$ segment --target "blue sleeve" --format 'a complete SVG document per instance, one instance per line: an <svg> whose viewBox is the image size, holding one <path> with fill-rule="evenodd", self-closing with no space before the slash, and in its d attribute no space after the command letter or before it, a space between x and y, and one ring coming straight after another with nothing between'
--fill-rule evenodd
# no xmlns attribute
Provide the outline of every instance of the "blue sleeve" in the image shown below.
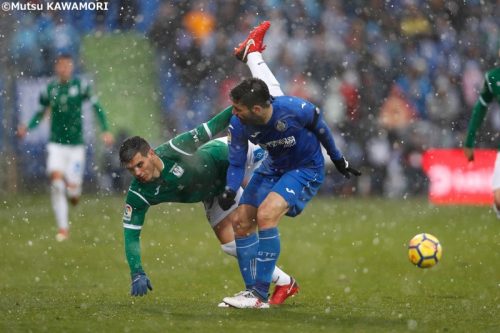
<svg viewBox="0 0 500 333"><path fill-rule="evenodd" d="M243 127L237 118L233 116L230 123L228 131L229 159L229 167L227 172L226 185L228 187L236 192L239 188L243 181L245 172L245 166L247 157L248 143Z"/></svg>
<svg viewBox="0 0 500 333"><path fill-rule="evenodd" d="M306 112L302 113L304 118L302 119L305 123L305 127L315 134L321 144L326 150L332 161L342 159L342 154L338 148L337 148L331 131L323 117L321 112L319 108L311 104L310 103L311 108L308 108Z"/></svg>

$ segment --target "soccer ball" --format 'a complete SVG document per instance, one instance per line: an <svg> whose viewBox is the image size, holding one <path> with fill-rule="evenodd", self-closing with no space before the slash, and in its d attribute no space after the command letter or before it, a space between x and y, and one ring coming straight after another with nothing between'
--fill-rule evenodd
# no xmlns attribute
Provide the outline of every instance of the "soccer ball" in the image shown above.
<svg viewBox="0 0 500 333"><path fill-rule="evenodd" d="M434 236L430 234L426 233L421 233L412 238L409 243L408 247L409 251L408 252L409 260L415 265L421 268L428 268L433 266L438 263L441 259L442 253L442 248L440 244L438 239Z"/></svg>

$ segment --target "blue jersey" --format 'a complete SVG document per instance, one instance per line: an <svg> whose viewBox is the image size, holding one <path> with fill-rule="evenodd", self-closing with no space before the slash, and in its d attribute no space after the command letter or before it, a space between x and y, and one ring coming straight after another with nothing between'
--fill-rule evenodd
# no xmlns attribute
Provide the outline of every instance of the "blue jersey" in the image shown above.
<svg viewBox="0 0 500 333"><path fill-rule="evenodd" d="M333 137L318 108L313 104L300 98L289 96L275 97L272 102L273 114L267 124L261 125L253 125L243 124L235 115L231 118L229 129L229 158L230 164L227 175L227 186L236 191L239 187L243 179L247 150L248 141L259 145L268 151L268 156L263 162L258 171L270 174L283 173L300 167L324 168L324 161L320 144L324 147L332 160L342 159L342 155L335 145Z"/></svg>

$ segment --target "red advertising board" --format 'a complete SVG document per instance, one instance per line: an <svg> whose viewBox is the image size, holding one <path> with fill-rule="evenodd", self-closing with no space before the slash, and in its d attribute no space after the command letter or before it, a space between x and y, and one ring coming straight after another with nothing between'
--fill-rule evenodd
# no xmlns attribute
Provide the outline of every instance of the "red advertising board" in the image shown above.
<svg viewBox="0 0 500 333"><path fill-rule="evenodd" d="M497 153L497 150L490 150L478 149L474 150L475 159L471 162L467 161L462 149L430 149L424 153L422 166L430 181L429 192L429 198L432 203L437 204L460 204L483 205L489 205L493 203L492 184L492 178L494 165Z"/></svg>

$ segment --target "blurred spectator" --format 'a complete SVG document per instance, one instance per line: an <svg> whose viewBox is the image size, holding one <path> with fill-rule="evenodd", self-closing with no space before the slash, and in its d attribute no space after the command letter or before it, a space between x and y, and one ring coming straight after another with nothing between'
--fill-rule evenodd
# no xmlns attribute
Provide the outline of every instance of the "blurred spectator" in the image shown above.
<svg viewBox="0 0 500 333"><path fill-rule="evenodd" d="M416 5L415 0L408 1L401 20L401 31L404 36L412 37L423 36L427 36L431 34L432 28L431 24L420 8Z"/></svg>
<svg viewBox="0 0 500 333"><path fill-rule="evenodd" d="M54 48L54 26L53 13L49 12L42 12L36 15L36 21L38 33L37 33L40 49L36 51L37 55L39 52L42 58L43 66L42 72L39 75L47 76L51 75L55 57L56 52Z"/></svg>
<svg viewBox="0 0 500 333"><path fill-rule="evenodd" d="M356 73L352 70L349 70L344 73L342 83L340 87L340 91L342 95L345 104L346 110L347 121L352 122L359 120L360 116L359 111L359 94L358 92L359 80Z"/></svg>
<svg viewBox="0 0 500 333"><path fill-rule="evenodd" d="M445 129L449 129L457 118L460 111L460 101L458 91L456 87L452 85L445 73L437 77L435 81L435 91L433 94L429 94L427 98L426 105L429 118L431 121L441 128Z"/></svg>
<svg viewBox="0 0 500 333"><path fill-rule="evenodd" d="M332 127L337 124L346 122L346 108L343 97L341 93L341 89L342 83L340 79L336 77L333 77L328 81L327 86L326 97L324 98L323 105L323 109L325 121Z"/></svg>
<svg viewBox="0 0 500 333"><path fill-rule="evenodd" d="M203 1L197 1L187 10L182 19L182 27L178 32L176 48L180 54L174 59L177 70L180 85L184 91L183 93L188 97L188 108L180 111L185 112L178 120L178 130L186 130L193 127L207 118L212 111L212 107L210 103L211 98L217 89L212 83L211 76L215 69L211 61L215 50L213 47L214 43L214 17L209 11L208 4Z"/></svg>
<svg viewBox="0 0 500 333"><path fill-rule="evenodd" d="M113 12L116 16L112 18L114 18L115 28L121 30L128 30L134 28L136 20L139 15L139 7L138 0L116 0L110 3L112 9L114 9ZM116 6L112 7L114 3Z"/></svg>
<svg viewBox="0 0 500 333"><path fill-rule="evenodd" d="M391 146L389 142L387 132L383 130L379 130L377 135L370 138L366 143L366 159L370 164L369 172L367 173L370 178L368 193L383 195L384 191L387 173L387 167L390 161L391 155Z"/></svg>
<svg viewBox="0 0 500 333"><path fill-rule="evenodd" d="M159 89L159 93L162 113L166 123L167 135L174 133L178 123L175 105L178 98L180 87L177 71L174 67L175 63L175 57L179 56L176 50L178 31L181 27L180 20L180 9L173 4L165 1L159 8L157 15L147 36L155 48L156 52L155 60L158 71Z"/></svg>
<svg viewBox="0 0 500 333"><path fill-rule="evenodd" d="M484 79L479 65L476 60L468 60L465 64L463 73L462 78L462 92L464 99L467 108L472 108L476 101Z"/></svg>
<svg viewBox="0 0 500 333"><path fill-rule="evenodd" d="M382 128L383 128L393 135L400 136L410 125L416 116L416 112L403 93L399 86L395 84L391 89L389 95L381 107L378 120Z"/></svg>
<svg viewBox="0 0 500 333"><path fill-rule="evenodd" d="M209 37L212 32L214 31L215 21L213 16L205 11L201 9L192 10L186 14L183 18L183 24L190 33L195 39L200 39L202 40Z"/></svg>
<svg viewBox="0 0 500 333"><path fill-rule="evenodd" d="M61 16L55 16L55 24L53 28L52 35L52 39L53 43L52 47L56 55L56 56L62 54L70 55L75 62L75 64L78 64L80 44L80 36L75 28L70 24Z"/></svg>
<svg viewBox="0 0 500 333"><path fill-rule="evenodd" d="M398 86L403 92L417 112L417 116L423 119L427 119L426 100L427 96L431 93L431 83L427 75L427 64L423 58L418 57L410 60L410 65L396 81Z"/></svg>
<svg viewBox="0 0 500 333"><path fill-rule="evenodd" d="M111 192L120 193L127 189L128 185L130 182L130 175L122 166L119 159L119 151L121 144L126 138L130 136L126 130L119 130L113 144L105 147L105 152L103 155L103 173L101 181L101 188Z"/></svg>
<svg viewBox="0 0 500 333"><path fill-rule="evenodd" d="M11 46L11 56L17 68L19 68L25 75L34 76L40 75L43 70L43 63L40 51L41 46L40 45L37 36L38 36L37 31L33 17L25 14L21 19L22 24L13 35Z"/></svg>

